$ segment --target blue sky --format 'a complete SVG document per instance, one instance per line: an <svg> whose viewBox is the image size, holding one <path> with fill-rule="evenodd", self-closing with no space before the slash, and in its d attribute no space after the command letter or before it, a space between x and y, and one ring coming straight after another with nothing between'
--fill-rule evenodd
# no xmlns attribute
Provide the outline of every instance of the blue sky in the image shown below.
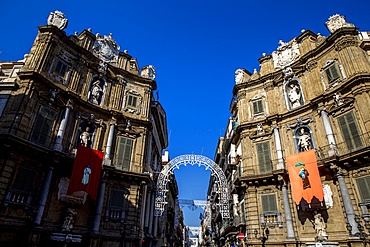
<svg viewBox="0 0 370 247"><path fill-rule="evenodd" d="M46 24L49 13L58 10L64 12L69 22L66 31L68 35L91 28L93 33L105 35L112 33L122 51L127 49L129 54L137 59L140 67L151 64L156 67L156 80L158 85L160 101L167 113L169 137L169 149L171 158L184 154L200 154L213 159L218 138L224 134L227 121L230 115L229 108L234 83L234 73L237 68L245 68L253 73L254 68L259 69L258 59L263 53L270 54L279 46L278 40L286 42L299 35L303 28L327 36L329 33L324 24L329 17L337 13L346 16L348 22L355 24L361 31L370 30L369 18L370 0L336 0L284 1L262 0L258 1L238 0L223 1L219 0L187 0L183 1L173 0L110 1L80 0L72 1L20 0L15 2L5 1L1 4L0 61L21 60L24 54L28 53L37 34L37 26ZM176 170L181 199L205 199L210 173L202 167L182 166L180 170ZM199 210L192 213L184 207L186 225L199 225Z"/></svg>

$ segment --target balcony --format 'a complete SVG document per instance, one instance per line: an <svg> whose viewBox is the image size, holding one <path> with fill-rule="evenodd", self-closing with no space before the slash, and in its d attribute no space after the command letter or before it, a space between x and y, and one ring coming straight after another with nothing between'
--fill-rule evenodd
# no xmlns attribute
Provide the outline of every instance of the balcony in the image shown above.
<svg viewBox="0 0 370 247"><path fill-rule="evenodd" d="M335 157L340 160L351 158L357 163L361 161L356 161L356 156L360 156L370 151L370 133L365 133L365 134L349 139L347 139L343 142L332 145L323 146L316 149L318 161L319 160L323 162L328 159ZM366 156L362 158L366 159L370 160L370 158Z"/></svg>

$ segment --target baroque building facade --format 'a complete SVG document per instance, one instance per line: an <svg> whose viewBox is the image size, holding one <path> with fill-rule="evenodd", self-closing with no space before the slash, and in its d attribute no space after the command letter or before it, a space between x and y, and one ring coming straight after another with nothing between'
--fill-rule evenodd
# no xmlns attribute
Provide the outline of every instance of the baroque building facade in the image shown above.
<svg viewBox="0 0 370 247"><path fill-rule="evenodd" d="M368 32L362 32L342 16L337 14L330 17L325 24L330 34L326 37L306 29L298 36L287 42L280 41L277 50L268 55L264 54L259 60L261 69L252 73L245 69L236 69L233 96L230 108L232 115L228 122L225 134L220 140L216 152L215 161L223 170L227 178L230 195L230 219L222 219L216 208L212 208L212 221L213 243L218 246L361 246L369 241L370 219L368 210L370 206L369 140L370 120L369 110L370 95L369 91L370 79L370 40ZM217 202L217 198L212 198L215 186L211 179L208 194L211 202Z"/></svg>
<svg viewBox="0 0 370 247"><path fill-rule="evenodd" d="M155 185L156 177L162 166L162 153L168 144L166 112L154 95L157 85L155 79L155 69L151 64L140 69L137 60L126 52L122 52L111 34L107 35L93 34L91 29L68 36L64 30L68 22L62 12L56 11L49 16L47 25L38 27L38 33L29 54L21 61L0 63L0 214L0 246L147 246L166 245L166 228L162 229L158 217L154 217ZM87 159L100 155L101 161L95 170L90 163L85 167L82 185L94 188L89 194L83 189L76 191L71 190L72 177L78 164L77 157L81 157L83 150L94 151ZM100 174L96 180L94 172L99 170ZM178 189L171 192L176 199ZM76 180L81 185L81 177ZM175 231L172 224L171 231Z"/></svg>

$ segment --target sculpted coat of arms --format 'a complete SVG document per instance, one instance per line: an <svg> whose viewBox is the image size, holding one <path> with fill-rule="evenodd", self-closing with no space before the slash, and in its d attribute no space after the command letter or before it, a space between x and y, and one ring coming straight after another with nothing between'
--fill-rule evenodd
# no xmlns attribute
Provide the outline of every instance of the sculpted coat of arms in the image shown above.
<svg viewBox="0 0 370 247"><path fill-rule="evenodd" d="M49 25L57 26L60 30L64 30L67 26L68 22L68 19L66 19L63 12L56 10L55 12L51 12L49 15L47 22L48 26Z"/></svg>
<svg viewBox="0 0 370 247"><path fill-rule="evenodd" d="M325 24L325 25L331 33L332 33L339 29L343 27L354 27L354 24L346 22L345 17L338 14L334 14L336 15L331 16Z"/></svg>
<svg viewBox="0 0 370 247"><path fill-rule="evenodd" d="M272 55L274 63L274 67L277 68L283 68L292 64L300 55L299 49L299 45L296 41L295 39L294 39L287 43L286 43L280 40L279 43L280 45L277 50L272 53Z"/></svg>
<svg viewBox="0 0 370 247"><path fill-rule="evenodd" d="M98 33L96 35L96 40L93 47L93 51L95 55L96 55L102 60L107 63L112 62L117 60L119 52L120 46L117 45L116 41L112 38L112 34L110 33L107 37L106 35L102 36Z"/></svg>

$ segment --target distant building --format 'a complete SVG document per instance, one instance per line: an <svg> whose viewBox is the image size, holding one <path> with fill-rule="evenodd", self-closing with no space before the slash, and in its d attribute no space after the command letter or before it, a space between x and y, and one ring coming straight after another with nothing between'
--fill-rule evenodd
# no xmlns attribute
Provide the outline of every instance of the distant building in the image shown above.
<svg viewBox="0 0 370 247"><path fill-rule="evenodd" d="M67 35L63 30L68 24L63 12L57 11L49 15L48 25L40 26L34 44L24 60L0 63L0 245L5 246L157 246L163 234L168 236L175 227L171 225L160 232L160 223L154 212L156 177L162 166L162 152L168 145L166 114L160 103L153 96L157 86L155 79L155 68L150 65L140 68L136 59L126 52L122 52L111 34L107 35L93 34L90 29L74 35ZM182 240L176 239L181 244Z"/></svg>
<svg viewBox="0 0 370 247"><path fill-rule="evenodd" d="M369 163L370 151L369 133L370 127L370 41L368 32L361 32L352 24L347 22L343 16L333 15L325 24L331 34L326 37L304 29L300 35L287 42L280 41L277 50L268 55L264 54L259 60L261 69L252 73L244 69L236 70L235 77L234 96L230 110L233 116L228 121L226 133L220 140L216 152L215 161L223 170L228 180L230 195L230 219L223 219L215 206L212 210L212 220L213 238L217 246L287 246L359 246L369 241L370 219L369 215L370 183ZM212 179L209 192L210 198L214 195ZM211 198L216 203L218 198Z"/></svg>

